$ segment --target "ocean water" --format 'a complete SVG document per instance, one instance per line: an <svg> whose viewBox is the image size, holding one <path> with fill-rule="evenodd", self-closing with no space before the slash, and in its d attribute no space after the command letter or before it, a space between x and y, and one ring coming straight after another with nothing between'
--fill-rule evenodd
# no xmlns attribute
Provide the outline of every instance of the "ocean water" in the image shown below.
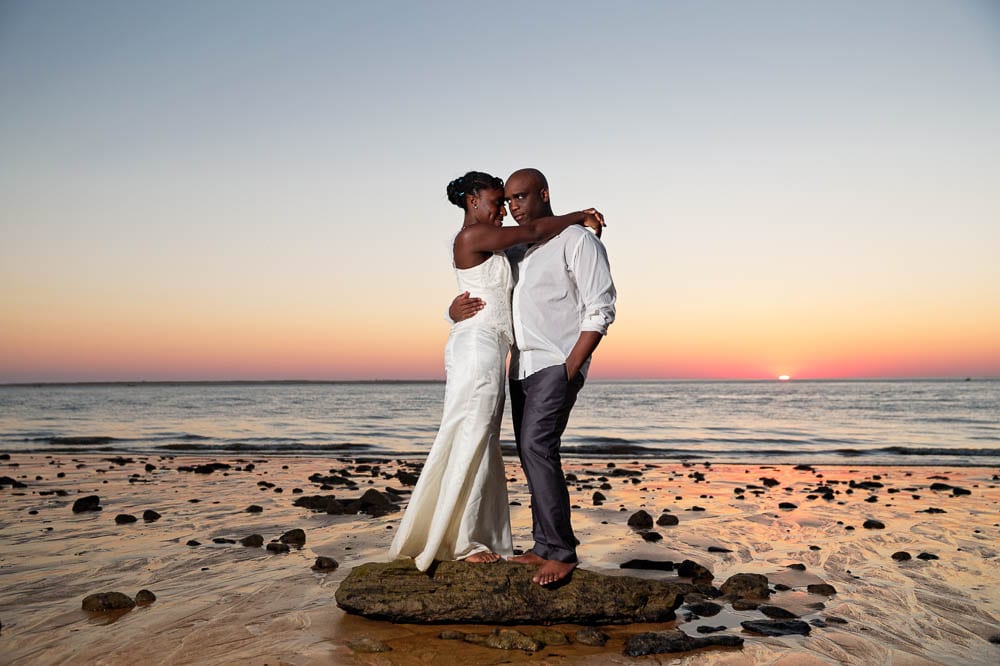
<svg viewBox="0 0 1000 666"><path fill-rule="evenodd" d="M1000 380L950 381L799 381L783 382L655 381L591 381L582 391L563 442L563 456L605 459L756 463L1000 466ZM283 383L199 383L0 386L0 452L144 454L166 455L199 454L222 456L420 457L426 454L433 440L441 413L444 385L436 382ZM505 455L515 455L508 407L501 434Z"/></svg>

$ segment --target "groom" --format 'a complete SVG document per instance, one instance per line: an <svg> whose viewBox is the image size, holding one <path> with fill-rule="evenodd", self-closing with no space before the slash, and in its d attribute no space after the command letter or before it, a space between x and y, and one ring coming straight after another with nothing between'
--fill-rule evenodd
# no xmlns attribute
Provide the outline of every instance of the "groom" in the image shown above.
<svg viewBox="0 0 1000 666"><path fill-rule="evenodd" d="M539 565L533 581L544 586L565 578L577 565L576 540L571 526L569 496L561 465L560 450L561 438L577 396L583 385L592 355L615 317L616 293L605 248L596 236L581 226L573 226L543 243L512 248L507 251L515 281L512 304L515 345L512 349L509 376L512 416L517 449L531 495L533 548L511 561ZM547 180L538 169L520 169L512 174L504 187L511 214L520 225L552 214ZM460 321L474 315L484 306L481 300L465 294L456 297L448 311L453 321Z"/></svg>

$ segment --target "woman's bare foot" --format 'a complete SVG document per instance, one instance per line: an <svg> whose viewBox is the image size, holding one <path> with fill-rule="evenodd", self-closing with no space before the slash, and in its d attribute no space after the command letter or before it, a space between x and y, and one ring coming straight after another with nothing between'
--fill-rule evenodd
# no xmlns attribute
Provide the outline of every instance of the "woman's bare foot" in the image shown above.
<svg viewBox="0 0 1000 666"><path fill-rule="evenodd" d="M489 551L481 551L464 558L464 561L475 563L491 563L499 561L502 559L500 555Z"/></svg>
<svg viewBox="0 0 1000 666"><path fill-rule="evenodd" d="M551 584L566 578L577 566L577 562L562 562L554 560L543 560L543 564L538 569L532 581L543 586Z"/></svg>
<svg viewBox="0 0 1000 666"><path fill-rule="evenodd" d="M521 555L515 556L508 558L508 561L516 563L534 565L536 564L541 565L547 561L533 552L529 551Z"/></svg>

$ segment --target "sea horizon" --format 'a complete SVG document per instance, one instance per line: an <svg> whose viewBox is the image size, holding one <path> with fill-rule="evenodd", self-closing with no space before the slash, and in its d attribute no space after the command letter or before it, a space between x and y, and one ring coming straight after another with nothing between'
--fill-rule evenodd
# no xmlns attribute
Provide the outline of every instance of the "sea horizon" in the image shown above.
<svg viewBox="0 0 1000 666"><path fill-rule="evenodd" d="M27 382L0 382L0 387L91 386L142 385L149 386L162 385L166 386L181 385L235 385L286 384L290 385L389 384L443 384L447 381L443 378L370 378L348 379L189 379L171 380L167 379L35 381ZM634 378L624 377L588 378L588 384L601 383L772 383L780 384L805 383L922 382L945 382L1000 381L1000 376L954 375L955 376L873 377L811 377L782 379L776 378Z"/></svg>
<svg viewBox="0 0 1000 666"><path fill-rule="evenodd" d="M1000 380L949 378L895 379L757 380L591 380L581 393L560 450L564 457L693 461L701 462L1000 466ZM0 450L7 452L230 456L235 455L347 456L409 458L425 456L438 431L445 389L443 380L422 380L238 381L61 383L0 386ZM516 455L508 405L501 424L500 438L503 455Z"/></svg>

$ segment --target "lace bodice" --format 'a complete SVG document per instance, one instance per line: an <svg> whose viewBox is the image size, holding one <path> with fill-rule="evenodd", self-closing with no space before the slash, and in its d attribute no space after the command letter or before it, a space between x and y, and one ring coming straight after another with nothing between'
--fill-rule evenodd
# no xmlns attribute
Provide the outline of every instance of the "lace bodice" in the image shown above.
<svg viewBox="0 0 1000 666"><path fill-rule="evenodd" d="M511 344L513 340L511 313L511 297L513 282L510 265L504 253L498 252L479 265L465 269L455 268L459 291L469 291L470 296L482 298L486 304L483 310L472 317L453 326L488 328L503 334Z"/></svg>

